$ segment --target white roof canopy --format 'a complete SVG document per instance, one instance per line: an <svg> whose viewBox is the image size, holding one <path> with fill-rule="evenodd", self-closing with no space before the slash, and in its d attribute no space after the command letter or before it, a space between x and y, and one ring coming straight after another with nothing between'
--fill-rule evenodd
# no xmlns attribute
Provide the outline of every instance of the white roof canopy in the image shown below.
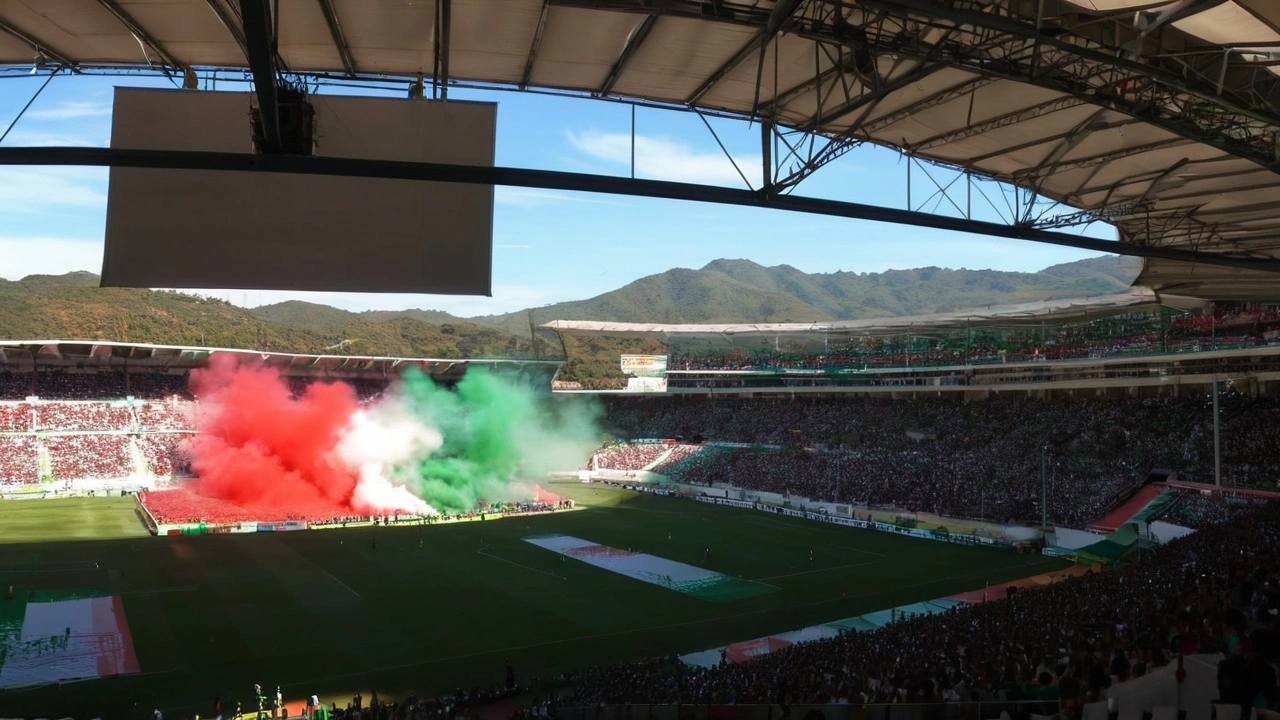
<svg viewBox="0 0 1280 720"><path fill-rule="evenodd" d="M830 335L857 336L901 336L980 327L1037 327L1042 323L1087 320L1093 318L1111 316L1160 304L1187 309L1202 306L1196 300L1180 297L1160 297L1148 290L1135 288L1132 292L1087 298L1067 299L969 309L937 314L804 323L714 324L658 324L557 320L541 326L568 335L600 335L620 337L641 337L673 342L700 342L740 344L754 340L772 341L776 338L799 338L812 339Z"/></svg>
<svg viewBox="0 0 1280 720"><path fill-rule="evenodd" d="M279 0L278 64L291 73L414 78L551 89L758 117L823 136L892 146L916 156L1015 184L1116 224L1123 242L1280 260L1280 77L1280 3L1273 0L1042 0L779 0ZM237 0L0 0L0 64L15 73L61 65L75 72L148 69L182 75L193 68L247 69L245 31ZM1252 276L1201 264L1177 271L1202 297L1279 297L1280 287L1272 275ZM1161 275L1146 273L1137 282L1162 290Z"/></svg>

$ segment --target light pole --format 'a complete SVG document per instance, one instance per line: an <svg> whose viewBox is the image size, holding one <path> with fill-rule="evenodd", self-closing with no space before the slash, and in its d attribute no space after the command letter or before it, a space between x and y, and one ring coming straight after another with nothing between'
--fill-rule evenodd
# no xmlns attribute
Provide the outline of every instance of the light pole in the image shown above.
<svg viewBox="0 0 1280 720"><path fill-rule="evenodd" d="M1215 487L1217 491L1221 492L1220 421L1219 392L1218 380L1215 373L1212 380L1213 404L1214 460L1214 471Z"/></svg>
<svg viewBox="0 0 1280 720"><path fill-rule="evenodd" d="M1042 479L1042 531L1047 531L1047 472L1046 468L1047 464L1047 444L1042 444L1041 481Z"/></svg>

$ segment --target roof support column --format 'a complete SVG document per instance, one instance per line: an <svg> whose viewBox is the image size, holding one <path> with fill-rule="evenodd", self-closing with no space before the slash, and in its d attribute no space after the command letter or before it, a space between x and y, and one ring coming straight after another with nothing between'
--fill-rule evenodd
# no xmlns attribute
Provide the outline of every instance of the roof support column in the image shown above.
<svg viewBox="0 0 1280 720"><path fill-rule="evenodd" d="M261 152L269 154L281 153L283 149L279 107L279 93L273 49L274 45L273 30L269 0L239 0L245 39L247 58L253 78L261 117L262 137Z"/></svg>
<svg viewBox="0 0 1280 720"><path fill-rule="evenodd" d="M449 54L451 15L451 0L436 0L435 47L435 61L434 84L440 100L447 100L449 76Z"/></svg>
<svg viewBox="0 0 1280 720"><path fill-rule="evenodd" d="M761 120L761 146L762 168L762 180L761 191L763 195L768 196L775 192L773 169L772 147L774 126L772 120L765 118Z"/></svg>

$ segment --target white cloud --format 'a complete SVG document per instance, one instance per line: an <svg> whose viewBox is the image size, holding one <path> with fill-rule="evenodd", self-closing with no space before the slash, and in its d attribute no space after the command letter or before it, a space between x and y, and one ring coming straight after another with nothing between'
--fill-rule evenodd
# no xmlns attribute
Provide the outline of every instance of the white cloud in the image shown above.
<svg viewBox="0 0 1280 720"><path fill-rule="evenodd" d="M62 274L73 271L100 272L103 249L102 242L53 237L14 237L0 236L0 256L5 259L0 265L0 276L13 281L32 274Z"/></svg>
<svg viewBox="0 0 1280 720"><path fill-rule="evenodd" d="M52 120L64 120L110 116L112 112L112 105L108 102L76 101L65 101L52 108L31 110L25 115L33 119Z"/></svg>
<svg viewBox="0 0 1280 720"><path fill-rule="evenodd" d="M685 182L743 187L743 181L733 163L720 151L702 151L684 143L662 138L637 135L635 139L636 177ZM575 149L593 158L630 167L632 135L625 133L608 133L594 130L577 133L570 130L567 134L568 140ZM737 164L750 179L757 173L761 163L760 154L735 156Z"/></svg>
<svg viewBox="0 0 1280 720"><path fill-rule="evenodd" d="M58 167L44 167L34 168L8 167L0 169L0 187L5 189L0 195L0 213L25 214L39 213L70 208L92 208L105 210L107 196L105 191L107 175L106 169Z"/></svg>
<svg viewBox="0 0 1280 720"><path fill-rule="evenodd" d="M62 134L43 131L30 131L15 129L6 139L6 146L29 147L103 147L107 145L109 138L104 134L98 139L82 134Z"/></svg>
<svg viewBox="0 0 1280 720"><path fill-rule="evenodd" d="M495 204L521 208L533 208L555 203L581 203L622 206L625 202L615 201L606 199L586 193L579 193L508 186L496 186L494 196Z"/></svg>
<svg viewBox="0 0 1280 720"><path fill-rule="evenodd" d="M496 204L528 208L555 202L569 202L577 199L568 193L527 188L503 186L496 186L494 190L494 200Z"/></svg>

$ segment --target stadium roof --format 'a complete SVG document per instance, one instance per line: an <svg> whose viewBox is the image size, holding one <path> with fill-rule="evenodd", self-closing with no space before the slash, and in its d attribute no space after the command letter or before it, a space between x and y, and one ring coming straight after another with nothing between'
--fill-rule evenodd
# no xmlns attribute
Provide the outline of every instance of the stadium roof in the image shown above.
<svg viewBox="0 0 1280 720"><path fill-rule="evenodd" d="M401 372L408 367L415 367L436 378L453 379L460 377L467 367L479 366L497 368L541 367L550 372L560 365L559 361L445 359L299 354L239 349L72 340L0 340L0 365L26 364L31 361L52 364L71 364L84 367L144 368L148 370L166 369L183 370L204 366L214 353L229 353L260 362L288 374L380 377Z"/></svg>
<svg viewBox="0 0 1280 720"><path fill-rule="evenodd" d="M541 326L568 335L602 335L622 337L642 337L674 342L708 342L714 344L740 344L744 341L772 341L785 338L813 340L827 335L894 336L964 328L1038 326L1046 322L1081 321L1164 304L1187 308L1197 305L1195 301L1184 298L1159 298L1149 290L1135 289L1128 293L1077 299L1052 300L925 315L802 323L724 324L651 324L557 320Z"/></svg>
<svg viewBox="0 0 1280 720"><path fill-rule="evenodd" d="M194 68L249 69L260 82L281 72L349 77L434 78L445 96L450 83L561 90L762 119L762 127L802 132L761 142L773 172L759 202L780 198L810 173L862 141L900 148L911 155L1011 183L1080 210L1079 217L1036 218L1034 203L1012 209L1009 236L1051 241L1044 233L1069 223L1100 219L1116 224L1129 251L1165 256L1149 263L1136 282L1159 290L1216 299L1280 297L1280 283L1260 269L1280 269L1280 5L1273 0L675 0L295 0L276 4L269 0L0 0L0 62L12 75L66 68L70 72L151 70L196 87ZM1237 269L1188 261L1179 251L1236 260ZM857 216L910 221L860 208Z"/></svg>

